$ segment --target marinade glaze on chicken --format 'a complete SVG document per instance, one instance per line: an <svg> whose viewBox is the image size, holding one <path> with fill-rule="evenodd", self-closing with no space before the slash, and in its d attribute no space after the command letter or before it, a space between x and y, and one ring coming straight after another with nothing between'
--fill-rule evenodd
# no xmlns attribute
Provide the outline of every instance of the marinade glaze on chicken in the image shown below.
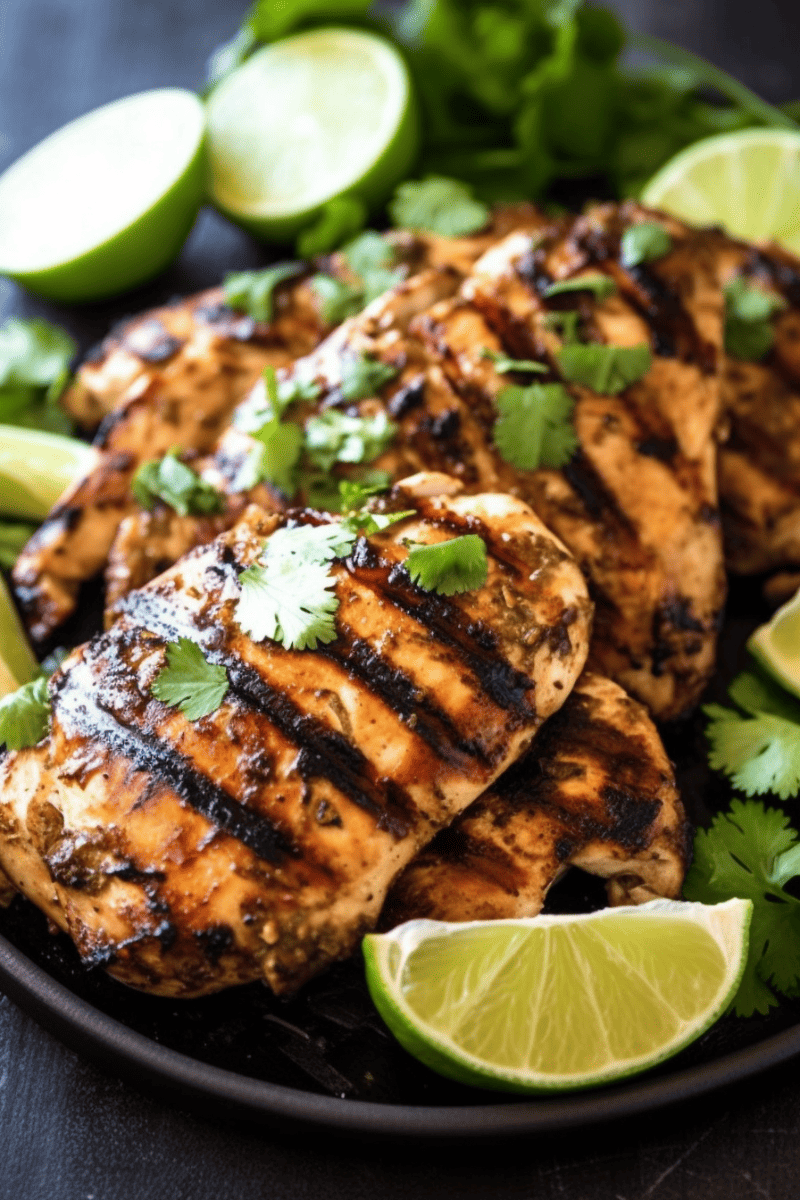
<svg viewBox="0 0 800 1200"><path fill-rule="evenodd" d="M363 933L374 926L390 883L413 856L527 749L540 726L567 698L587 656L592 607L578 565L524 503L508 495L444 496L449 481L421 479L397 496L398 506L419 511L385 532L358 540L348 558L336 561L337 638L315 650L294 651L244 636L234 620L239 575L287 518L250 508L235 527L128 597L112 629L74 651L51 681L51 731L36 747L6 754L0 762L0 866L10 880L73 937L86 962L104 963L119 980L155 993L189 997L261 977L278 993L291 991L332 961L352 953ZM231 688L216 713L193 722L153 697L150 685L165 662L166 645L186 636L227 670ZM489 577L482 588L447 597L415 586L403 567L409 541L429 544L466 533L482 536L489 552ZM321 515L298 510L292 520L317 523Z"/></svg>

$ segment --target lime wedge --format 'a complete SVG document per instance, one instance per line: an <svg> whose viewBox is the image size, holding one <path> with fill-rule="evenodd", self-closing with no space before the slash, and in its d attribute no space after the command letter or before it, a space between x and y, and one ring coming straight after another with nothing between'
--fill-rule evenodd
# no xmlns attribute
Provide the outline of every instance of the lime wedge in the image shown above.
<svg viewBox="0 0 800 1200"><path fill-rule="evenodd" d="M287 240L312 221L326 203L347 193L371 207L383 202L410 167L416 151L417 130L409 76L402 58L390 44L371 33L345 28L323 28L288 37L259 51L217 85L207 101L209 189L213 202L232 219L264 239Z"/></svg>
<svg viewBox="0 0 800 1200"><path fill-rule="evenodd" d="M748 641L748 649L770 675L789 691L800 698L800 590L792 599L775 612L771 620L755 630Z"/></svg>
<svg viewBox="0 0 800 1200"><path fill-rule="evenodd" d="M37 520L46 516L68 485L92 469L98 453L92 447L78 440L51 433L19 427L0 425L0 515Z"/></svg>
<svg viewBox="0 0 800 1200"><path fill-rule="evenodd" d="M654 1065L692 1041L719 1017L735 994L745 963L751 902L737 899L715 906L656 900L640 907L608 909L589 914L455 924L425 920L410 921L386 935L369 935L364 942L368 986L378 1010L402 1046L439 1073L477 1086L529 1093L585 1087L619 1079Z"/></svg>
<svg viewBox="0 0 800 1200"><path fill-rule="evenodd" d="M646 184L641 199L645 205L663 210L691 223L702 225L722 224L732 235L749 240L773 239L796 253L800 253L800 131L777 129L750 129L701 140L676 155Z"/></svg>
<svg viewBox="0 0 800 1200"><path fill-rule="evenodd" d="M4 580L0 576L0 697L14 691L20 686L30 681L38 671L38 664L31 649Z"/></svg>
<svg viewBox="0 0 800 1200"><path fill-rule="evenodd" d="M167 88L145 92L105 105L72 122L37 145L0 176L0 270L38 294L62 301L87 301L119 293L158 273L176 256L194 221L203 195L203 162L204 108L198 97L187 90Z"/></svg>

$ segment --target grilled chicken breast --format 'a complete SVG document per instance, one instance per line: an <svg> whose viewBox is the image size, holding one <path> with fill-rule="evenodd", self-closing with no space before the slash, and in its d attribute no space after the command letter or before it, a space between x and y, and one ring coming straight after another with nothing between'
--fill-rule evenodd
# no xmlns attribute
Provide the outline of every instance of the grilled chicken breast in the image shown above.
<svg viewBox="0 0 800 1200"><path fill-rule="evenodd" d="M645 709L609 680L585 671L561 709L549 721L529 750L410 864L391 887L380 923L384 929L419 916L453 922L535 916L541 909L549 889L572 865L605 879L611 904L638 904L660 896L678 898L690 855L690 833L670 764L658 734Z"/></svg>
<svg viewBox="0 0 800 1200"><path fill-rule="evenodd" d="M576 562L523 502L505 495L447 496L457 484L429 477L408 482L393 502L418 514L357 543L348 558L335 561L337 638L315 650L294 651L246 637L235 621L240 572L260 556L266 539L288 519L251 507L234 529L189 555L151 584L130 594L114 627L73 653L51 680L51 731L36 747L6 754L0 762L0 869L74 939L86 962L103 963L122 981L159 994L191 997L259 977L277 992L289 992L334 959L348 955L376 919L391 881L415 854L525 751L542 723L563 703L586 660L592 608ZM152 682L165 663L166 646L187 637L227 671L229 691L217 711L195 722L153 697ZM408 542L435 542L472 532L486 539L490 572L483 588L448 597L420 589L403 568ZM319 523L319 513L295 512L293 521Z"/></svg>

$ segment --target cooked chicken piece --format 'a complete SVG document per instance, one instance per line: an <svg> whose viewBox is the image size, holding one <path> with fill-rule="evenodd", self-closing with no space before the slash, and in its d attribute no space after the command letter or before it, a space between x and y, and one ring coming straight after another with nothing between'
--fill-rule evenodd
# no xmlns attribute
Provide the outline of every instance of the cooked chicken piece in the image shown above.
<svg viewBox="0 0 800 1200"><path fill-rule="evenodd" d="M245 637L235 621L240 572L260 557L265 540L288 519L251 508L236 527L127 598L121 618L108 632L75 651L51 680L51 731L36 747L6 754L0 763L0 869L73 938L86 962L105 963L117 978L151 992L189 997L256 978L265 978L276 992L289 992L335 959L348 955L376 920L391 881L428 840L491 784L529 744L542 722L563 703L585 662L592 610L582 577L570 555L522 502L503 495L425 497L455 484L423 477L398 490L393 503L419 513L357 544L348 558L334 562L337 638L315 650L293 651ZM152 682L165 663L166 646L184 636L199 645L209 662L226 667L230 689L215 713L194 722L152 697ZM403 567L408 543L439 543L467 532L486 539L489 574L484 587L448 597L415 587ZM317 514L295 511L294 521L319 523Z"/></svg>
<svg viewBox="0 0 800 1200"><path fill-rule="evenodd" d="M606 880L610 904L639 904L660 896L678 898L690 855L690 833L670 764L658 734L643 708L610 680L585 671L561 709L547 723L528 752L423 851L400 876L391 889L379 923L384 929L417 917L454 921L534 916L542 909L549 888L573 865Z"/></svg>

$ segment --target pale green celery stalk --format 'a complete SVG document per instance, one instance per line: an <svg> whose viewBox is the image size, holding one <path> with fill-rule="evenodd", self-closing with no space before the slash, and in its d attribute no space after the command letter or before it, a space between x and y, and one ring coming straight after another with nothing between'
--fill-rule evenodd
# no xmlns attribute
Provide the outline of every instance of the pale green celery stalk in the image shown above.
<svg viewBox="0 0 800 1200"><path fill-rule="evenodd" d="M699 83L712 87L744 111L757 118L769 126L797 130L800 126L784 112L771 105L729 74L697 55L673 43L661 39L652 35L632 32L629 38L630 45L657 58L661 58L692 71L696 76Z"/></svg>
<svg viewBox="0 0 800 1200"><path fill-rule="evenodd" d="M17 614L10 593L0 575L0 696L4 695L31 680L38 673L39 667Z"/></svg>

